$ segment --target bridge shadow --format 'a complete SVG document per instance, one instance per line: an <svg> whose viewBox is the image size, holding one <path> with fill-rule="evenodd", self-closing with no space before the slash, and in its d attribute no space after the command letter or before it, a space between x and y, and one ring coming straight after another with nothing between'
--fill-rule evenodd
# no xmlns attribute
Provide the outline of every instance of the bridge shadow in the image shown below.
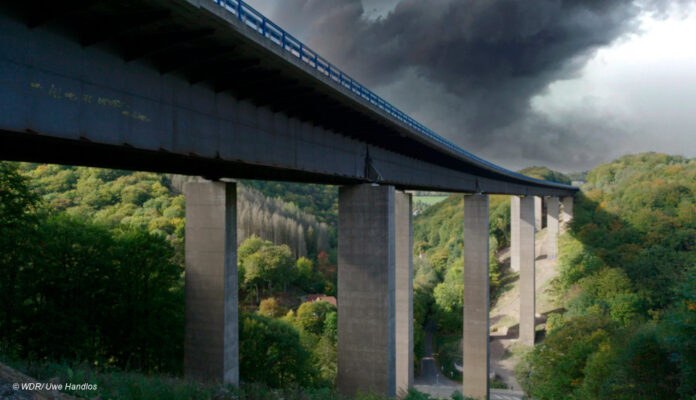
<svg viewBox="0 0 696 400"><path fill-rule="evenodd" d="M501 295L511 290L516 283L519 279L519 272L513 271L510 266L510 258L508 257L502 260L499 264L500 275L499 280L499 285L495 290L491 292L490 296L491 296L490 300L491 304L495 303Z"/></svg>
<svg viewBox="0 0 696 400"><path fill-rule="evenodd" d="M644 308L645 312L649 309L660 309L668 305L670 300L671 287L679 278L679 270L684 271L687 265L680 265L678 251L689 251L689 239L676 234L680 227L675 219L670 220L662 211L648 205L641 217L646 221L652 221L663 231L657 232L650 232L637 229L631 222L607 210L605 205L587 197L582 192L576 195L575 215L571 223L567 225L566 233L581 242L585 250L569 255L562 255L559 262L560 272L559 278L564 279L566 284L575 284L581 278L599 271L603 268L617 268L625 272L633 285L634 292L643 293L651 297ZM669 275L653 262L659 259L662 265L671 265ZM586 258L590 256L602 262L594 262ZM573 265L573 269L563 270L565 265ZM645 224L653 229L653 222Z"/></svg>
<svg viewBox="0 0 696 400"><path fill-rule="evenodd" d="M535 327L543 326L543 328L536 331L536 341L542 340L546 335L546 327L545 325L550 315L564 312L566 308L560 307L545 312L535 317ZM489 339L491 341L498 339L508 340L519 339L519 324L508 326L506 331L501 330L496 332L491 332ZM505 317L503 316L497 316L490 319L490 325L493 325Z"/></svg>

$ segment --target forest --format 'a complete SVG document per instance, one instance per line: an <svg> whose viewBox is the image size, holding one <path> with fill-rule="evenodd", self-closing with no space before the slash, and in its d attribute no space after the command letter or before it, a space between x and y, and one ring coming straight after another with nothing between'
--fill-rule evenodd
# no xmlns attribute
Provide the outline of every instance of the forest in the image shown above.
<svg viewBox="0 0 696 400"><path fill-rule="evenodd" d="M455 194L425 210L414 218L413 234L414 250L414 307L415 355L417 360L423 356L423 345L424 331L430 319L436 328L436 346L439 353L441 363L446 369L452 365L452 361L461 359L459 347L463 326L463 224L463 203L464 195ZM491 195L489 202L489 227L490 233L489 246L489 276L491 300L495 301L504 283L514 279L508 270L503 270L499 264L497 254L500 250L510 245L510 203L509 196ZM560 173L544 167L529 167L518 172L534 178L563 183L570 183L570 179ZM460 374L452 370L447 370L452 378Z"/></svg>
<svg viewBox="0 0 696 400"><path fill-rule="evenodd" d="M0 169L0 305L0 352L3 359L46 361L86 364L100 371L132 371L180 376L182 372L184 320L183 251L185 208L182 178L150 173L63 166L1 162ZM274 388L297 384L303 387L332 387L336 372L336 306L325 301L301 302L307 293L335 295L335 268L331 268L332 259L328 224L278 198L270 198L245 185L240 185L238 207L239 225L240 339L242 380Z"/></svg>
<svg viewBox="0 0 696 400"><path fill-rule="evenodd" d="M323 398L335 398L337 308L328 301L304 302L307 294L336 295L337 187L252 181L239 182L238 266L240 289L240 369L245 386L236 394L213 392L158 377L181 377L183 353L183 243L185 228L185 204L182 188L186 178L160 174L79 167L0 162L0 326L0 361L20 366L40 377L80 373L103 381L103 398L138 398L143 396L118 394L121 388L147 384L164 398ZM516 370L519 382L533 399L696 399L696 160L653 153L626 156L573 176L587 179L575 201L575 218L560 240L559 272L551 287L562 308L548 317L545 340L526 352ZM454 195L423 209L413 218L415 369L424 350L423 340L428 322L433 320L444 355L462 331L462 195ZM490 298L495 299L509 278L495 254L509 245L510 205L509 196L490 196ZM540 166L520 171L535 178L570 183L569 177Z"/></svg>
<svg viewBox="0 0 696 400"><path fill-rule="evenodd" d="M516 371L520 381L534 399L695 399L696 393L696 160L662 154L646 153L625 156L612 162L600 165L589 172L581 194L576 200L575 217L567 234L561 240L559 273L553 288L564 305L563 309L549 318L546 339L529 352Z"/></svg>

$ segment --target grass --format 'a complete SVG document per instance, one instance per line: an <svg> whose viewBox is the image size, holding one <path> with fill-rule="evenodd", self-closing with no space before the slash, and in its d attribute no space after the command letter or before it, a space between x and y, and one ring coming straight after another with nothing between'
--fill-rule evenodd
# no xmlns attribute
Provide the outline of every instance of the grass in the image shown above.
<svg viewBox="0 0 696 400"><path fill-rule="evenodd" d="M199 383L172 376L162 375L146 375L141 373L115 370L103 371L84 363L80 364L48 361L27 361L0 354L0 361L13 368L33 378L38 382L70 383L79 384L86 383L97 386L97 390L64 390L63 392L77 398L108 400L250 400L348 400L352 399L339 394L332 388L312 388L292 387L276 389L257 383L243 383L238 387L230 385ZM403 400L435 400L428 395L412 389ZM389 398L379 394L369 393L356 395L353 400L388 400ZM452 395L452 400L466 400L457 392Z"/></svg>
<svg viewBox="0 0 696 400"><path fill-rule="evenodd" d="M125 400L148 399L158 400L173 399L205 399L218 398L225 399L233 397L225 395L232 389L221 385L203 385L164 375L158 376L148 376L134 372L112 371L100 371L86 364L71 364L47 361L37 362L31 362L20 360L6 360L6 364L34 378L40 382L72 383L79 384L86 383L96 385L97 390L63 390L67 394L80 398L121 399Z"/></svg>

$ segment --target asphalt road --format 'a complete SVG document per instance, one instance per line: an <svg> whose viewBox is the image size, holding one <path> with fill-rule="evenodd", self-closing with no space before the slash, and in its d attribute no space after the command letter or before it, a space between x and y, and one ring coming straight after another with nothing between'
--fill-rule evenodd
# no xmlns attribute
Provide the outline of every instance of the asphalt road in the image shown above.
<svg viewBox="0 0 696 400"><path fill-rule="evenodd" d="M415 377L415 381L414 388L420 392L429 394L434 397L444 399L451 398L452 393L456 390L462 391L461 384L451 380L444 376L438 368L433 355L433 333L435 330L435 325L434 321L430 321L426 327L425 340L425 354L421 361L421 365L420 374ZM519 400L523 399L523 393L515 391L496 389L490 389L490 400Z"/></svg>

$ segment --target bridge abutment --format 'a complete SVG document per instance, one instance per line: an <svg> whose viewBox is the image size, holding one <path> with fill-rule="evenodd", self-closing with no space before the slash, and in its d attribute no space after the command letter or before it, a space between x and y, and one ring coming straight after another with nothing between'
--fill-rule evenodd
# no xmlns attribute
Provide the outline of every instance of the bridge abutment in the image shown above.
<svg viewBox="0 0 696 400"><path fill-rule="evenodd" d="M489 200L488 195L475 194L464 197L464 228L464 290L463 313L463 396L478 399L482 398L487 399L489 394L489 243Z"/></svg>
<svg viewBox="0 0 696 400"><path fill-rule="evenodd" d="M215 381L234 384L239 384L237 247L236 232L237 219L236 212L236 184L219 182L190 182L185 185L186 205L185 266L185 324L184 371L187 378L204 381Z"/></svg>
<svg viewBox="0 0 696 400"><path fill-rule="evenodd" d="M337 386L339 391L349 396L359 392L366 393L371 391L392 397L396 395L395 306L396 231L395 224L395 190L393 186L362 185L342 186L339 191L338 274L338 357Z"/></svg>

